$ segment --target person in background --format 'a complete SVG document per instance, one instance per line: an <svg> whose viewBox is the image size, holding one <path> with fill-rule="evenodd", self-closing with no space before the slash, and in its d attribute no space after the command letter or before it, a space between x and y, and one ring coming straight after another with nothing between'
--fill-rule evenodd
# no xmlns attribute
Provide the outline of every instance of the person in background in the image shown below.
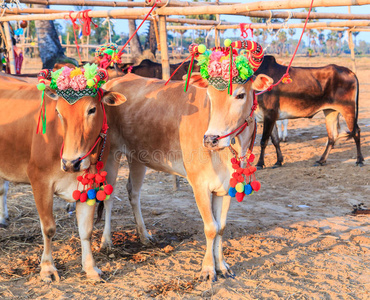
<svg viewBox="0 0 370 300"><path fill-rule="evenodd" d="M22 66L23 58L22 50L16 46L16 41L14 37L12 37L13 48L14 52L15 62L16 73L17 75L21 74L21 70ZM7 58L7 60L6 73L10 74L10 67L9 58Z"/></svg>

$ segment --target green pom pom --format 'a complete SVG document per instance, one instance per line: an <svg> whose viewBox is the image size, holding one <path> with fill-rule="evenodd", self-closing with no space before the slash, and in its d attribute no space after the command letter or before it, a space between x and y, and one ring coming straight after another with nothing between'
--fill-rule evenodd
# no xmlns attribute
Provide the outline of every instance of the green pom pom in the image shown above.
<svg viewBox="0 0 370 300"><path fill-rule="evenodd" d="M45 90L46 87L44 83L40 83L37 85L37 89L41 91Z"/></svg>
<svg viewBox="0 0 370 300"><path fill-rule="evenodd" d="M92 87L96 84L95 83L93 79L88 79L87 82L87 86Z"/></svg>
<svg viewBox="0 0 370 300"><path fill-rule="evenodd" d="M229 39L225 39L224 41L224 45L225 47L229 47L231 45L232 41Z"/></svg>
<svg viewBox="0 0 370 300"><path fill-rule="evenodd" d="M200 44L198 47L198 52L202 54L203 53L207 50L206 46L204 44Z"/></svg>

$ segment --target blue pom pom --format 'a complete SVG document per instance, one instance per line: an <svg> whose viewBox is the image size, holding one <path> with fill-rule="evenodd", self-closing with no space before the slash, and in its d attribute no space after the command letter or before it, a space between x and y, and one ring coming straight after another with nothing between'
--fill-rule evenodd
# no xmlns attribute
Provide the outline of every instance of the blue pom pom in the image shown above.
<svg viewBox="0 0 370 300"><path fill-rule="evenodd" d="M250 195L252 192L253 191L251 186L252 185L248 184L244 186L244 192L246 195Z"/></svg>
<svg viewBox="0 0 370 300"><path fill-rule="evenodd" d="M96 195L96 193L95 189L91 189L87 191L88 198L91 199L95 199Z"/></svg>
<svg viewBox="0 0 370 300"><path fill-rule="evenodd" d="M228 192L229 196L234 197L235 197L235 196L237 192L235 188L231 187L230 187Z"/></svg>

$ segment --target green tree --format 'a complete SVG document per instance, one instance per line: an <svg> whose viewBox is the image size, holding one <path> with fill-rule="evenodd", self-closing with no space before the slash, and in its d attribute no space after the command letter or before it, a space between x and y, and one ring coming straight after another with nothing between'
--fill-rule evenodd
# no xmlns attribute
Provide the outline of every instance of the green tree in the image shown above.
<svg viewBox="0 0 370 300"><path fill-rule="evenodd" d="M357 35L361 32L352 32L352 34L354 38L354 44L356 47L356 41Z"/></svg>

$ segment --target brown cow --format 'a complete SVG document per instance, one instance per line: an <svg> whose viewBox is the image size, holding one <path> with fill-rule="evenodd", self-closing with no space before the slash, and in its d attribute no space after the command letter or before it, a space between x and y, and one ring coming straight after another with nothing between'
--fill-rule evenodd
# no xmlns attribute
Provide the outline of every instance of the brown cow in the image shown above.
<svg viewBox="0 0 370 300"><path fill-rule="evenodd" d="M361 152L360 143L360 129L358 125L358 109L359 83L356 75L347 68L332 64L324 67L292 67L289 72L293 81L289 84L279 84L269 91L257 97L263 121L263 134L261 140L261 153L257 166L261 168L264 166L264 152L274 127L276 120L281 119L310 118L322 110L325 115L326 127L328 135L328 140L326 148L320 159L317 162L318 165L324 165L330 152L336 141L340 138L353 138L356 144L357 156L356 165L362 166L364 159ZM287 67L277 63L274 57L267 55L256 73L265 74L277 81L286 73ZM338 117L340 113L343 116L350 132L338 133ZM278 138L271 137L276 148L278 158L275 166L281 166L283 159L280 148Z"/></svg>
<svg viewBox="0 0 370 300"><path fill-rule="evenodd" d="M31 183L37 208L39 214L44 241L44 249L41 261L41 278L49 283L53 277L58 281L59 277L53 262L51 248L51 240L55 233L56 227L53 215L53 193L68 201L74 201L71 195L77 184L76 176L96 161L100 146L95 148L91 155L82 160L79 160L94 144L100 132L103 119L103 112L97 96L93 97L87 96L82 98L73 105L69 104L49 91L48 95L55 100L45 97L46 105L47 123L46 134L36 134L37 123L40 107L41 92L37 90L36 86L14 78L0 76L0 102L2 108L0 112L0 178L14 182ZM94 207L78 201L76 211L81 241L83 268L89 278L98 279L100 271L95 265L90 242L93 225ZM125 101L124 96L116 93L106 92L102 97L102 102L109 105L116 105ZM64 141L64 147L62 155L64 163L61 163L60 155L61 147ZM74 173L63 172L62 168ZM109 178L110 183L115 181ZM59 116L55 113L56 109Z"/></svg>
<svg viewBox="0 0 370 300"><path fill-rule="evenodd" d="M253 100L253 89L262 90L269 86L273 80L265 75L259 75L254 81L235 85L233 94L229 96L226 91L218 91L198 74L193 74L188 92L184 93L184 82L172 82L165 86L163 80L142 78L134 74L129 74L121 78L117 78L106 83L105 88L116 93L124 91L128 101L116 110L115 120L111 122L111 155L118 157L120 152L126 155L129 163L130 172L127 187L139 234L142 242L149 242L150 236L146 229L141 213L139 196L145 173L146 167L186 177L193 188L196 201L203 220L207 244L202 270L202 277L216 279L216 271L225 276L234 276L224 258L222 248L222 239L231 198L227 193L232 170L230 162L231 154L227 148L230 144L231 136L216 143L208 141L213 137L230 132L244 122L251 111ZM254 129L254 121L236 139L235 147L239 153L244 153L250 145Z"/></svg>

